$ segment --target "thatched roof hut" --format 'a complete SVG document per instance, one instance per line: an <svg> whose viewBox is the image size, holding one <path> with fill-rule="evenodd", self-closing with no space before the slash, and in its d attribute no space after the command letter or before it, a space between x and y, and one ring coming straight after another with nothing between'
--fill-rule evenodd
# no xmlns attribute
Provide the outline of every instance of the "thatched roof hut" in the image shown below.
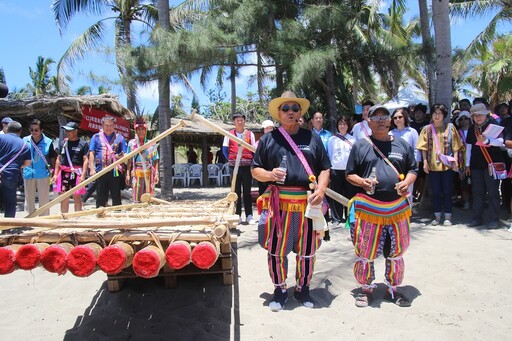
<svg viewBox="0 0 512 341"><path fill-rule="evenodd" d="M126 120L131 120L135 117L132 112L119 103L118 97L110 94L103 94L103 95L56 97L33 97L21 100L5 99L0 99L0 117L9 117L21 123L24 128L24 135L28 134L28 128L29 124L32 119L40 119L44 124L45 134L51 137L59 137L60 127L70 121L81 122L84 108L92 108ZM81 129L80 135L91 135L92 132Z"/></svg>

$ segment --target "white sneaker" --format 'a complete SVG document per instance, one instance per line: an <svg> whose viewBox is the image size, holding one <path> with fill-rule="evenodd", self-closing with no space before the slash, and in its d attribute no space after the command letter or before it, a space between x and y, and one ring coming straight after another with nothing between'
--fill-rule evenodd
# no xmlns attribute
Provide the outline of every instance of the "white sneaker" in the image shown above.
<svg viewBox="0 0 512 341"><path fill-rule="evenodd" d="M248 215L246 221L249 224L256 224L256 221L254 220L252 215Z"/></svg>
<svg viewBox="0 0 512 341"><path fill-rule="evenodd" d="M443 226L452 226L452 224L450 220L446 220L443 222Z"/></svg>
<svg viewBox="0 0 512 341"><path fill-rule="evenodd" d="M440 221L435 219L431 222L431 223L432 226L436 226L440 224Z"/></svg>

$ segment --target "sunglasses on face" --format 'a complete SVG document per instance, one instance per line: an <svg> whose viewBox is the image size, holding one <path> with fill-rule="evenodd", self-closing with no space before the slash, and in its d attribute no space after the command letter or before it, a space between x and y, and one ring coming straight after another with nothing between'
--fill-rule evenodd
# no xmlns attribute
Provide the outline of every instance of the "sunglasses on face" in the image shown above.
<svg viewBox="0 0 512 341"><path fill-rule="evenodd" d="M288 105L284 105L281 107L281 111L285 112L289 112L287 111L292 110L294 112L298 112L300 111L300 107L298 105L294 105L290 106Z"/></svg>
<svg viewBox="0 0 512 341"><path fill-rule="evenodd" d="M469 118L464 116L460 118L458 119L460 120L469 120Z"/></svg>
<svg viewBox="0 0 512 341"><path fill-rule="evenodd" d="M38 132L41 130L39 129L32 129L32 128L28 130L31 132Z"/></svg>
<svg viewBox="0 0 512 341"><path fill-rule="evenodd" d="M376 122L381 121L385 121L390 119L390 117L388 116L371 116L369 119L372 121Z"/></svg>
<svg viewBox="0 0 512 341"><path fill-rule="evenodd" d="M395 116L394 115L393 120L401 119L404 117L402 116Z"/></svg>

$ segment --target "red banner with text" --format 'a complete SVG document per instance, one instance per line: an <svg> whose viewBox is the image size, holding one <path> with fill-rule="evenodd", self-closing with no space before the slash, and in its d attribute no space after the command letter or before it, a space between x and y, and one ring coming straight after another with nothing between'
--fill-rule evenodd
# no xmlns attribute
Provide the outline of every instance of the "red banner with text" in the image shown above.
<svg viewBox="0 0 512 341"><path fill-rule="evenodd" d="M82 113L83 117L80 124L80 128L89 131L95 132L99 132L102 128L101 119L105 116L110 116L114 118L115 126L115 131L119 133L127 139L131 138L130 122L120 117L115 116L105 111L100 110L87 106L82 106Z"/></svg>

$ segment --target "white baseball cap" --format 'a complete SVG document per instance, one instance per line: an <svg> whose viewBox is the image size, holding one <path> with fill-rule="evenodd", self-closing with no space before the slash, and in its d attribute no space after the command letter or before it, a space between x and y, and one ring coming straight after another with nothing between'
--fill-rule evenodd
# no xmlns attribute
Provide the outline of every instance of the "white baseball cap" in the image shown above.
<svg viewBox="0 0 512 341"><path fill-rule="evenodd" d="M263 130L264 129L270 127L274 127L274 122L270 120L266 120L264 121L263 121L261 126Z"/></svg>

